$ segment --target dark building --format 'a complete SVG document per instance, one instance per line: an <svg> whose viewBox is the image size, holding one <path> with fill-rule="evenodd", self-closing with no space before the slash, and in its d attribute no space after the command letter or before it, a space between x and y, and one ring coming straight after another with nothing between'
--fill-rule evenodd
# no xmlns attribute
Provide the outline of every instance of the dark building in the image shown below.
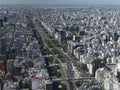
<svg viewBox="0 0 120 90"><path fill-rule="evenodd" d="M4 55L0 55L0 70L6 72L6 63L7 57Z"/></svg>
<svg viewBox="0 0 120 90"><path fill-rule="evenodd" d="M55 27L54 34L57 33L59 28Z"/></svg>
<svg viewBox="0 0 120 90"><path fill-rule="evenodd" d="M0 60L0 70L6 72L6 62L4 60Z"/></svg>
<svg viewBox="0 0 120 90"><path fill-rule="evenodd" d="M5 15L4 20L4 22L7 22L7 17Z"/></svg>
<svg viewBox="0 0 120 90"><path fill-rule="evenodd" d="M15 59L15 55L17 52L18 51L14 48L11 49L10 47L7 51L7 59Z"/></svg>
<svg viewBox="0 0 120 90"><path fill-rule="evenodd" d="M7 60L7 56L5 55L0 55L0 60L2 60L6 61Z"/></svg>
<svg viewBox="0 0 120 90"><path fill-rule="evenodd" d="M6 62L7 66L7 72L10 72L12 75L14 72L14 60L10 59L12 60L7 60L7 64Z"/></svg>
<svg viewBox="0 0 120 90"><path fill-rule="evenodd" d="M7 58L10 59L15 59L15 54L7 54Z"/></svg>
<svg viewBox="0 0 120 90"><path fill-rule="evenodd" d="M7 49L6 38L4 38L4 37L0 39L0 53L1 55L5 55L7 53Z"/></svg>
<svg viewBox="0 0 120 90"><path fill-rule="evenodd" d="M115 32L114 34L114 38L113 36L114 41L117 41L119 39L119 35Z"/></svg>
<svg viewBox="0 0 120 90"><path fill-rule="evenodd" d="M66 32L63 30L59 30L58 33L58 38L59 42L63 42L61 41L65 40L66 36Z"/></svg>
<svg viewBox="0 0 120 90"><path fill-rule="evenodd" d="M80 31L79 34L80 36L84 36L86 34L85 31Z"/></svg>
<svg viewBox="0 0 120 90"><path fill-rule="evenodd" d="M92 70L94 77L95 75L96 70L104 66L105 66L105 64L102 60L98 59L94 59L96 60L92 61L92 66L93 66Z"/></svg>
<svg viewBox="0 0 120 90"><path fill-rule="evenodd" d="M0 19L0 27L3 27L3 19Z"/></svg>
<svg viewBox="0 0 120 90"><path fill-rule="evenodd" d="M111 41L110 40L110 34L109 31L106 35L106 39L105 42Z"/></svg>
<svg viewBox="0 0 120 90"><path fill-rule="evenodd" d="M46 83L45 90L53 90L53 82L48 80L47 82L46 80Z"/></svg>
<svg viewBox="0 0 120 90"><path fill-rule="evenodd" d="M62 84L60 81L54 81L53 84L53 90L67 90L65 86L63 85ZM49 90L49 89L48 88L48 90Z"/></svg>

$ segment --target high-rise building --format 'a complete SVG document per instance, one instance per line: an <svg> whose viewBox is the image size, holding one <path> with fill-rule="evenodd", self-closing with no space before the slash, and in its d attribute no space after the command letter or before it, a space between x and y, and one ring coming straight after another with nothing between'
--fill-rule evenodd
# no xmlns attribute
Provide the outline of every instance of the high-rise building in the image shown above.
<svg viewBox="0 0 120 90"><path fill-rule="evenodd" d="M7 17L5 15L4 20L4 22L7 22Z"/></svg>
<svg viewBox="0 0 120 90"><path fill-rule="evenodd" d="M6 38L4 37L2 38L0 38L0 53L1 55L5 55L7 53L7 49Z"/></svg>
<svg viewBox="0 0 120 90"><path fill-rule="evenodd" d="M0 27L3 27L3 19L0 19Z"/></svg>

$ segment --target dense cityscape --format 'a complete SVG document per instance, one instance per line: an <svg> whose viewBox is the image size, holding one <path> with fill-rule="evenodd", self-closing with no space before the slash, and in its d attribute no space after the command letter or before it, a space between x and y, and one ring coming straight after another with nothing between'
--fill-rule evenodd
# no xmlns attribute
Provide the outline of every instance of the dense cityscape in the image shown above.
<svg viewBox="0 0 120 90"><path fill-rule="evenodd" d="M120 60L119 62L120 56L120 8L97 8L89 7L91 8L86 7L72 8L73 7L67 8L59 7L0 7L0 68L0 90L120 90Z"/></svg>

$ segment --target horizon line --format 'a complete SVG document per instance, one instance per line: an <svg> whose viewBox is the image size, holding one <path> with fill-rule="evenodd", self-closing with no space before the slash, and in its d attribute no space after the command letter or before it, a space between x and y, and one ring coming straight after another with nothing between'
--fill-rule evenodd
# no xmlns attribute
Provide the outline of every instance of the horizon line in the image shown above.
<svg viewBox="0 0 120 90"><path fill-rule="evenodd" d="M75 6L82 5L80 6L93 5L101 5L114 6L120 6L120 4L13 4L9 3L11 4L0 4L1 5L48 5L52 6L56 5L54 6L58 5L62 5L60 6L65 5L70 6L74 6L77 5Z"/></svg>
<svg viewBox="0 0 120 90"><path fill-rule="evenodd" d="M68 7L72 8L70 7L75 8L81 8L79 7L84 8L120 8L120 4L116 5L118 4L0 4L0 7L23 7L21 6L26 7L41 7L41 8L45 7L49 8L47 7L52 8L56 7L59 8L63 7L66 8L70 8Z"/></svg>

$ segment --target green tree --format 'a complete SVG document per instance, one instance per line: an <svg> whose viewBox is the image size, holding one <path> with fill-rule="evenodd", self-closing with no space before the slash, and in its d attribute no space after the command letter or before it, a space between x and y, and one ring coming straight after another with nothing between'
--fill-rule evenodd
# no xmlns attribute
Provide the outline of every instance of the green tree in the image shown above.
<svg viewBox="0 0 120 90"><path fill-rule="evenodd" d="M83 83L83 79L80 79L75 83L77 87L78 89Z"/></svg>
<svg viewBox="0 0 120 90"><path fill-rule="evenodd" d="M81 69L86 70L84 71L88 71L87 64L82 63L81 65Z"/></svg>

